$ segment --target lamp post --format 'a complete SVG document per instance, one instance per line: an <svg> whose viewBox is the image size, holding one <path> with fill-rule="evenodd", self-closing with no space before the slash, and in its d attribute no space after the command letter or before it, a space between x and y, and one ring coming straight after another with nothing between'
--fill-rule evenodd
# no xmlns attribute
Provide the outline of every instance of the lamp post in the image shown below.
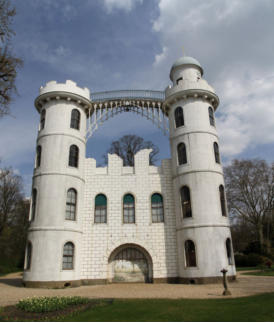
<svg viewBox="0 0 274 323"><path fill-rule="evenodd" d="M221 271L223 275L223 283L224 289L223 294L224 296L231 295L231 293L228 289L227 279L226 275L227 271L224 267Z"/></svg>

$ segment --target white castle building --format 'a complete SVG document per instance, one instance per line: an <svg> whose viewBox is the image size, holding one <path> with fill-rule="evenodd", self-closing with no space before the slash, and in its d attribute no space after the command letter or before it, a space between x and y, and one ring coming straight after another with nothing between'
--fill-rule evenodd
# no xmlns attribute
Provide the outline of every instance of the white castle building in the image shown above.
<svg viewBox="0 0 274 323"><path fill-rule="evenodd" d="M80 88L72 80L62 84L51 81L41 88L35 105L41 116L37 142L37 152L33 180L31 212L23 280L27 287L61 287L114 282L140 282L205 283L219 281L222 277L221 269L226 268L230 279L235 279L235 269L229 221L227 214L223 174L219 152L218 139L214 116L219 100L212 87L202 78L203 70L198 61L190 57L182 57L173 64L169 75L173 84L164 91L129 91L104 92L91 94L87 88ZM118 155L108 155L108 166L97 168L95 159L86 157L86 143L100 123L124 111L130 111L146 117L169 135L171 148L171 159L163 160L159 167L149 165L149 148L135 154L135 163L133 167L125 167Z"/></svg>

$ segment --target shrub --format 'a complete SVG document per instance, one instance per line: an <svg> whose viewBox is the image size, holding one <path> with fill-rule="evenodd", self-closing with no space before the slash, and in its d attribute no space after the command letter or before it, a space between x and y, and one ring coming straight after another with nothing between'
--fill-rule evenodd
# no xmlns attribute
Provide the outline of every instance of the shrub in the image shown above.
<svg viewBox="0 0 274 323"><path fill-rule="evenodd" d="M89 300L91 299L74 296L72 297L49 297L29 298L20 300L16 305L19 309L29 312L47 312L54 311L66 308L67 307L72 305L85 304L91 301Z"/></svg>
<svg viewBox="0 0 274 323"><path fill-rule="evenodd" d="M263 261L261 256L257 254L239 255L240 254L236 255L235 254L235 259L236 267L254 267L259 265L262 264Z"/></svg>

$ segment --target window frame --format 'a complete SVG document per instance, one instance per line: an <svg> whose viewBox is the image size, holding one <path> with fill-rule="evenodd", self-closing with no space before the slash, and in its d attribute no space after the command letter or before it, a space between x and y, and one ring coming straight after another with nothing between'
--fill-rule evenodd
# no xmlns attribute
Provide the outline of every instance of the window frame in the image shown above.
<svg viewBox="0 0 274 323"><path fill-rule="evenodd" d="M38 145L36 149L36 168L40 167L41 165L42 148L42 146L40 145Z"/></svg>
<svg viewBox="0 0 274 323"><path fill-rule="evenodd" d="M125 224L136 224L136 201L135 196L131 193L129 192L124 194L122 200L123 211L122 216L123 214L122 223ZM125 205L124 200L127 195L129 195L133 197L133 207L125 207ZM133 222L126 222L125 220L125 216L127 216L128 218L132 215L129 215L131 214L125 215L125 211L126 209L129 213L131 209L132 210L133 208ZM127 203L125 204L129 204L131 203Z"/></svg>
<svg viewBox="0 0 274 323"><path fill-rule="evenodd" d="M33 188L32 191L31 208L31 215L30 220L31 222L35 220L37 207L37 198L38 192L37 188Z"/></svg>
<svg viewBox="0 0 274 323"><path fill-rule="evenodd" d="M185 126L184 113L183 107L179 106L174 110L174 117L175 125L175 129L177 129L181 127ZM178 112L176 116L176 111L180 111L180 110L182 111L182 115L181 116ZM178 123L177 121L178 119Z"/></svg>
<svg viewBox="0 0 274 323"><path fill-rule="evenodd" d="M233 259L233 255L232 242L230 237L227 237L225 241L225 245L226 253L228 264L230 266L234 265ZM229 249L227 244L227 243L229 243Z"/></svg>
<svg viewBox="0 0 274 323"><path fill-rule="evenodd" d="M63 244L62 251L62 262L61 266L62 270L66 271L69 270L74 270L75 264L75 244L71 241L67 241ZM65 251L65 246L69 244L71 244L73 247L72 251L72 255L68 254L65 255L64 253ZM64 268L64 263L70 263L71 263L72 268L71 266L71 268ZM67 262L64 262L64 257L68 257L66 259L70 257L72 258L72 260L71 262L65 261Z"/></svg>
<svg viewBox="0 0 274 323"><path fill-rule="evenodd" d="M68 165L69 167L78 168L79 166L79 147L77 145L73 144L71 146L70 144L69 153ZM75 146L76 148L75 153L71 150L74 149Z"/></svg>
<svg viewBox="0 0 274 323"><path fill-rule="evenodd" d="M215 161L216 163L221 164L220 154L219 150L219 146L217 142L215 140L213 144L214 155Z"/></svg>
<svg viewBox="0 0 274 323"><path fill-rule="evenodd" d="M212 107L210 105L208 108L209 119L210 125L211 126L215 127L215 120L214 111Z"/></svg>
<svg viewBox="0 0 274 323"><path fill-rule="evenodd" d="M179 144L178 142L177 149L177 161L179 166L187 164L187 155L186 146L184 142L180 142ZM182 147L182 149L179 148Z"/></svg>
<svg viewBox="0 0 274 323"><path fill-rule="evenodd" d="M32 243L29 239L27 242L26 249L25 260L24 271L30 271L31 269L32 262L32 258L33 248Z"/></svg>
<svg viewBox="0 0 274 323"><path fill-rule="evenodd" d="M227 216L227 214L226 199L224 186L225 185L221 184L219 186L219 197L220 201L221 211L222 216L228 217Z"/></svg>
<svg viewBox="0 0 274 323"><path fill-rule="evenodd" d="M66 196L65 213L65 220L70 221L76 221L77 217L78 195L78 193L76 189L72 187L66 191ZM68 218L67 215L67 207L69 206L74 206L74 218ZM70 191L73 191L75 194L75 203L69 202L68 201L68 195ZM69 213L72 214L71 210L70 209Z"/></svg>
<svg viewBox="0 0 274 323"><path fill-rule="evenodd" d="M107 211L108 205L108 201L107 196L103 193L99 193L95 196L94 201L94 224L107 224L107 219L108 209ZM106 204L103 206L96 206L96 198L101 195L105 197ZM100 221L98 222L97 223L96 218L99 216L95 214L97 210L100 210L100 214L99 217ZM102 216L101 211L104 210L105 212L106 213ZM103 217L104 217L105 221L101 221L102 217Z"/></svg>
<svg viewBox="0 0 274 323"><path fill-rule="evenodd" d="M162 194L158 192L153 192L155 193L152 193L150 197L151 211L151 222L154 223L164 223L165 221L165 216L164 203L164 199ZM154 195L160 195L162 199L162 208L161 206L162 212L162 221L160 221L158 220L159 218L159 214L156 214L156 218L157 216L157 221L154 221L153 219L154 213L153 215L153 210L159 210L160 208L159 206L153 207L153 204L152 199Z"/></svg>
<svg viewBox="0 0 274 323"><path fill-rule="evenodd" d="M40 131L44 129L45 125L46 117L46 109L44 109L46 108L42 109L40 116Z"/></svg>
<svg viewBox="0 0 274 323"><path fill-rule="evenodd" d="M81 116L81 114L79 110L75 108L74 109L73 108L71 112L70 127L71 129L80 130Z"/></svg>
<svg viewBox="0 0 274 323"><path fill-rule="evenodd" d="M185 261L185 267L188 268L196 268L198 267L197 254L197 250L195 242L189 238L184 241L184 245ZM194 256L195 261L195 265L192 265L190 264L192 259L191 259L186 247L187 242L191 242L193 244L194 248L195 258Z"/></svg>
<svg viewBox="0 0 274 323"><path fill-rule="evenodd" d="M189 187L190 186L184 185L182 187L181 185L180 192L181 210L183 217L183 219L192 218L193 218L192 206L191 195L191 191ZM187 212L184 212L184 208L187 208L187 206L184 207L183 205L182 192L182 191L185 186L188 190L189 194L189 201L190 215L186 216Z"/></svg>

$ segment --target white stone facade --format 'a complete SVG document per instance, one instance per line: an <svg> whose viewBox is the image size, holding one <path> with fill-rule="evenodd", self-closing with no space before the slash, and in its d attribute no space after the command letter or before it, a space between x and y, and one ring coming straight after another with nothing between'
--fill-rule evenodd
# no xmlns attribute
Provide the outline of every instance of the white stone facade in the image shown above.
<svg viewBox="0 0 274 323"><path fill-rule="evenodd" d="M142 281L142 276L146 282L175 282L198 283L218 281L222 276L220 270L226 268L230 277L235 277L235 270L228 217L224 215L224 207L220 201L220 187L224 186L222 166L215 158L214 143L218 144L218 136L215 126L210 123L208 108L216 109L219 101L213 89L202 77L203 70L196 60L182 58L173 65L170 76L174 84L166 89L163 107L169 118L171 153L171 159L162 161L159 167L149 165L149 150L145 149L136 153L134 167L124 167L121 159L115 155L108 155L108 165L104 167L96 167L96 160L86 157L86 125L90 103L89 89L80 89L72 80L60 85L53 81L40 89L40 95L35 102L39 112L45 111L45 120L41 122L36 145L41 147L40 160L36 159L33 180L33 188L36 192L35 202L33 197L24 274L23 280L27 286L53 287L74 286L82 284L103 283L115 281L117 270L128 271L125 281ZM104 194L107 200L107 223L95 223L95 199L98 194ZM164 221L157 223L152 222L151 198L154 193L161 194L163 201ZM123 223L123 199L126 193L134 196L135 214L135 223ZM74 189L77 194L75 220L66 220L67 193L69 189ZM71 268L64 268L64 245L68 242L74 245L73 263ZM189 189L191 205L191 216L185 216L181 191L186 185ZM68 166L69 153L71 145L76 145L79 150L77 167ZM73 108L80 112L79 130L71 127L71 117ZM179 165L177 148L179 143L184 143L186 150L186 160ZM182 106L183 112L184 124L178 127L175 119L175 110ZM186 245L190 239L195 247L195 260L190 260ZM118 257L125 250L129 250L125 260ZM134 249L136 259L130 259Z"/></svg>

